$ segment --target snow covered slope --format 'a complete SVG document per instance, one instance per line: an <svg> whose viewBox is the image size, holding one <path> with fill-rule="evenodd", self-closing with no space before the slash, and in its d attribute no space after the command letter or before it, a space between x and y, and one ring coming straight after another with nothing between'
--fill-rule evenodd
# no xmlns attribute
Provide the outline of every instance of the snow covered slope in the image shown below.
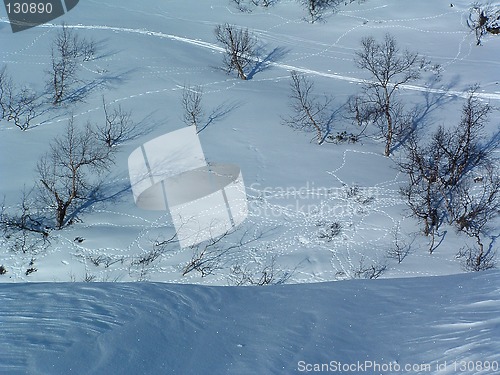
<svg viewBox="0 0 500 375"><path fill-rule="evenodd" d="M369 138L356 145L311 144L311 134L297 132L282 124L281 118L289 112L289 70L298 70L314 81L316 92L332 94L338 107L357 91L366 74L352 63L362 37L393 33L401 47L417 51L442 66L441 81L425 80L403 88L403 97L421 113L423 129L456 122L466 88L480 84L479 96L497 106L500 100L500 50L498 37L485 38L483 47L475 47L475 38L465 25L469 0L446 1L372 0L339 8L339 12L314 25L304 21L304 11L295 0L282 0L274 7L241 14L226 0L140 0L86 0L56 22L12 35L4 13L0 14L0 65L5 65L17 84L43 90L50 61L50 45L62 21L102 46L100 59L80 65L81 81L99 83L84 102L52 109L24 133L9 122L0 122L0 198L9 210L18 207L23 185L29 189L37 179L35 165L72 115L80 126L103 121L102 95L109 106L122 106L145 131L121 146L115 166L102 185L102 199L84 211L74 225L49 233L50 246L25 253L13 252L7 239L0 236L0 263L8 272L0 277L0 375L31 374L285 374L311 372L319 368L341 374L457 374L500 374L500 271L464 275L456 255L466 240L451 231L440 233L443 242L431 256L415 222L407 216L398 190L404 180L394 167L394 159L383 157L381 140ZM126 163L130 152L148 140L184 127L180 105L182 85L201 85L206 113L219 107L220 116L199 135L207 160L239 164L247 187L250 216L240 231L228 239L228 246L238 242L245 233L256 233L255 242L225 255L214 274L202 278L197 272L181 275L192 254L173 246L145 269L137 265L158 237L167 237L173 230L167 214L140 210L134 205ZM247 28L258 37L264 61L245 82L220 70L222 55L213 33L215 25L227 22ZM274 260L277 274L290 275L289 285L261 287L231 287L231 268L241 265L257 275ZM400 227L404 241L413 241L413 250L401 264L386 257L395 226ZM386 280L330 281L354 277L359 264L387 264ZM69 281L125 281L148 280L174 283L65 283ZM336 222L342 230L329 241L322 238L323 231ZM338 209L332 217L317 212L322 204ZM500 120L498 112L492 116L489 130L494 131ZM339 117L335 130L344 130L350 125ZM30 266L37 271L25 274Z"/></svg>
<svg viewBox="0 0 500 375"><path fill-rule="evenodd" d="M17 84L43 90L50 61L50 45L62 21L86 38L94 38L101 48L101 58L80 65L80 79L97 85L84 102L53 109L37 120L37 126L23 133L5 120L0 125L0 195L9 209L18 207L23 186L29 190L37 179L35 167L51 140L61 133L71 114L79 126L103 121L102 94L110 107L121 105L143 129L140 136L123 144L116 158L116 164L103 183L102 198L84 211L75 225L51 233L49 248L29 254L12 254L7 243L0 239L0 263L9 271L0 281L80 281L90 277L95 280L144 280L227 285L230 266L249 263L254 270L263 269L273 256L282 272L294 271L291 282L319 282L351 277L360 262L379 264L386 262L386 250L392 245L394 228L400 226L403 240L414 243L413 251L401 265L389 261L388 277L454 274L462 271L456 256L465 239L445 229L441 235L444 240L432 257L426 252L427 241L407 213L397 190L405 179L397 171L393 160L383 156L381 140L367 139L357 145L317 145L310 142L312 134L294 131L280 122L289 112L289 70L304 72L314 82L316 93L334 95L336 108L358 90L366 74L352 63L362 37L370 35L379 38L390 31L401 47L417 51L442 67L442 81L424 80L404 88L404 98L422 114L421 127L430 129L440 124L453 124L457 119L465 89L476 83L481 86L479 96L495 105L500 100L498 37L485 38L483 47L475 47L475 38L465 24L469 2L465 0L452 2L434 1L371 0L340 7L339 12L314 25L304 21L304 11L296 1L280 1L276 6L247 13L239 12L225 0L207 1L81 1L79 6L56 22L12 35L6 17L0 16L0 64L5 64ZM226 258L224 269L211 277L201 278L196 273L180 276L191 254L174 247L150 266L146 275L132 264L147 252L158 237L169 237L174 228L166 213L149 213L134 206L126 163L130 153L146 141L182 127L181 93L184 83L203 87L206 114L217 108L222 115L199 135L207 160L240 165L249 199L250 215L240 232L229 238L229 243L237 243L248 229L267 234ZM261 64L246 82L221 71L221 48L214 39L214 26L226 22L246 27L258 38L265 64ZM341 226L341 234L330 241L321 240L321 233L332 224ZM349 130L349 122L338 117L334 131ZM321 214L319 207L335 208L335 216ZM496 112L489 123L493 132L500 118ZM348 196L357 185L362 188L360 196ZM37 272L25 275L33 259ZM95 265L95 259L104 259L112 266Z"/></svg>
<svg viewBox="0 0 500 375"><path fill-rule="evenodd" d="M0 374L10 375L25 374L49 375L68 374L250 374L285 374L300 373L316 364L328 364L333 373L344 374L494 374L500 372L491 370L500 359L500 271L474 274L434 277L276 286L262 288L252 287L215 287L145 283L77 284L73 283L0 285ZM332 371L344 364L351 366L353 371ZM454 368L465 364L472 371L459 371ZM358 368L358 363L375 368ZM488 372L480 366L492 366Z"/></svg>

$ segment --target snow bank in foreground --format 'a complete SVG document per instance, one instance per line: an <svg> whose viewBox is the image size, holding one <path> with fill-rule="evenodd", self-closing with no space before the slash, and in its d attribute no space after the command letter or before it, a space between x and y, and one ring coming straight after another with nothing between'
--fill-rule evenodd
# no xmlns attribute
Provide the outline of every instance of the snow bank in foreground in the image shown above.
<svg viewBox="0 0 500 375"><path fill-rule="evenodd" d="M500 361L500 271L413 279L396 279L259 287L213 287L184 285L140 283L106 284L24 284L0 286L0 374L287 374L314 369L314 364L329 364L331 370L339 369L337 365L371 364L379 367L377 371L352 366L352 371L332 371L338 373L398 373L416 373L453 374L462 361L484 361L472 363L476 370L464 373L495 373L495 371L479 371L478 365L489 366L485 361ZM406 371L405 365L414 365L416 371Z"/></svg>

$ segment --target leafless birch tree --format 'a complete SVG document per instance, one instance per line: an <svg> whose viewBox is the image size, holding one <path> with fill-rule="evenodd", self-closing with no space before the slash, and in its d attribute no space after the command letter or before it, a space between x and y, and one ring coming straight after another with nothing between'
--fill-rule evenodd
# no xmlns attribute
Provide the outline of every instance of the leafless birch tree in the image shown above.
<svg viewBox="0 0 500 375"><path fill-rule="evenodd" d="M245 81L248 77L247 68L255 61L256 55L256 46L257 42L255 37L246 29L242 29L230 24L225 24L223 25L217 25L215 29L215 34L217 41L223 45L225 51L223 59L224 67L228 73L236 71L239 78Z"/></svg>

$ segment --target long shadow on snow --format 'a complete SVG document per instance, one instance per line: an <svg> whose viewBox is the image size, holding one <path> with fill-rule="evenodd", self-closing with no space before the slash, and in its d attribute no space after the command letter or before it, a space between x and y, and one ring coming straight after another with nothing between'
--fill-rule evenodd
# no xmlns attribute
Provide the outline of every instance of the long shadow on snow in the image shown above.
<svg viewBox="0 0 500 375"><path fill-rule="evenodd" d="M262 57L264 53L263 52L263 48L259 49L257 53L257 62L253 68L250 72L247 77L249 80L253 78L255 74L262 72L269 69L271 63L273 63L283 58L290 50L283 47L276 47L269 53L264 57Z"/></svg>

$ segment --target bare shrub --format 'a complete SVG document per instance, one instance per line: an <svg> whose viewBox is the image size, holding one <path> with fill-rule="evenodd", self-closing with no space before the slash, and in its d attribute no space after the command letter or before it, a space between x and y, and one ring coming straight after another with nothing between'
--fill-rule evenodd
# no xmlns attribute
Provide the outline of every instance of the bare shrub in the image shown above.
<svg viewBox="0 0 500 375"><path fill-rule="evenodd" d="M337 10L337 7L343 3L345 5L350 4L357 1L359 4L367 0L298 0L303 6L306 10L308 14L308 18L310 23L314 23L319 21L323 19L324 15L329 11L333 13Z"/></svg>
<svg viewBox="0 0 500 375"><path fill-rule="evenodd" d="M392 238L392 246L388 250L386 254L388 258L397 260L398 264L402 263L403 260L411 253L413 241L409 243L401 238L401 229L399 225L395 226L391 232Z"/></svg>
<svg viewBox="0 0 500 375"><path fill-rule="evenodd" d="M318 237L329 242L333 241L333 240L341 234L343 228L341 223L337 222L334 222L330 223L326 223L322 225L319 231Z"/></svg>
<svg viewBox="0 0 500 375"><path fill-rule="evenodd" d="M226 265L227 259L227 255L261 238L263 234L259 233L252 235L248 229L241 236L238 242L230 244L225 243L225 240L236 231L233 229L226 232L220 236L191 247L193 253L191 258L184 268L182 273L183 277L193 271L197 271L204 277L211 275L216 271L222 269Z"/></svg>
<svg viewBox="0 0 500 375"><path fill-rule="evenodd" d="M94 40L81 39L79 38L77 46L77 56L81 58L84 61L91 61L97 59L96 55L99 49L96 41Z"/></svg>
<svg viewBox="0 0 500 375"><path fill-rule="evenodd" d="M235 249L238 246L223 246L220 242L231 232L227 232L215 239L211 239L205 243L196 245L192 247L193 254L190 261L186 265L183 270L182 275L184 276L193 271L197 271L201 274L201 278L213 274L216 270L220 270L224 264L224 256L231 250Z"/></svg>
<svg viewBox="0 0 500 375"><path fill-rule="evenodd" d="M178 242L175 238L177 234L174 235L166 239L158 238L151 243L151 247L150 249L135 257L132 261L130 267L130 274L134 268L139 268L139 280L141 281L146 280L148 274L154 262L158 260L162 256L168 252L172 250L171 244L172 245ZM119 260L123 262L123 258Z"/></svg>
<svg viewBox="0 0 500 375"><path fill-rule="evenodd" d="M38 271L39 270L35 267L31 267L29 268L25 271L25 275L28 276L33 273Z"/></svg>
<svg viewBox="0 0 500 375"><path fill-rule="evenodd" d="M92 255L88 257L88 260L97 267L101 266L102 263L106 269L117 263L123 263L125 259L123 256L118 257L114 257L107 255Z"/></svg>
<svg viewBox="0 0 500 375"><path fill-rule="evenodd" d="M96 281L97 277L94 275L87 272L86 271L83 281L86 282L92 282Z"/></svg>
<svg viewBox="0 0 500 375"><path fill-rule="evenodd" d="M461 261L462 268L466 271L471 272L477 272L492 269L496 267L496 252L491 250L485 252L483 248L479 247L466 247L461 249L457 255L457 256Z"/></svg>
<svg viewBox="0 0 500 375"><path fill-rule="evenodd" d="M192 86L186 85L183 87L182 96L183 118L184 123L188 126L194 126L199 133L202 118L204 113L202 105L203 91L202 86Z"/></svg>
<svg viewBox="0 0 500 375"><path fill-rule="evenodd" d="M254 286L277 285L286 283L292 276L292 272L284 272L277 267L276 260L276 256L272 256L269 262L259 270L252 270L247 264L246 268L239 264L231 267L230 274L230 281L231 285L241 286L248 285Z"/></svg>
<svg viewBox="0 0 500 375"><path fill-rule="evenodd" d="M29 268L25 271L25 275L28 276L33 273L38 271L38 270L35 266L34 268L35 263L35 259L33 257L29 263Z"/></svg>
<svg viewBox="0 0 500 375"><path fill-rule="evenodd" d="M250 12L252 11L252 7L262 7L266 8L274 5L280 0L232 0L232 2L240 12Z"/></svg>
<svg viewBox="0 0 500 375"><path fill-rule="evenodd" d="M102 98L104 115L104 121L102 124L96 125L96 135L99 140L103 142L109 147L113 147L134 138L137 134L137 125L132 120L132 112L123 110L121 106L119 106L110 110L106 102L104 97Z"/></svg>
<svg viewBox="0 0 500 375"><path fill-rule="evenodd" d="M495 34L500 34L500 7L490 4L483 4L479 2L474 2L469 10L469 14L467 22L468 27L475 33L477 45L481 45L483 37L488 33Z"/></svg>
<svg viewBox="0 0 500 375"><path fill-rule="evenodd" d="M380 277L387 269L387 264L383 263L375 262L369 265L365 265L365 259L366 258L362 257L359 262L358 266L352 270L353 274L353 278L370 279L376 279Z"/></svg>

